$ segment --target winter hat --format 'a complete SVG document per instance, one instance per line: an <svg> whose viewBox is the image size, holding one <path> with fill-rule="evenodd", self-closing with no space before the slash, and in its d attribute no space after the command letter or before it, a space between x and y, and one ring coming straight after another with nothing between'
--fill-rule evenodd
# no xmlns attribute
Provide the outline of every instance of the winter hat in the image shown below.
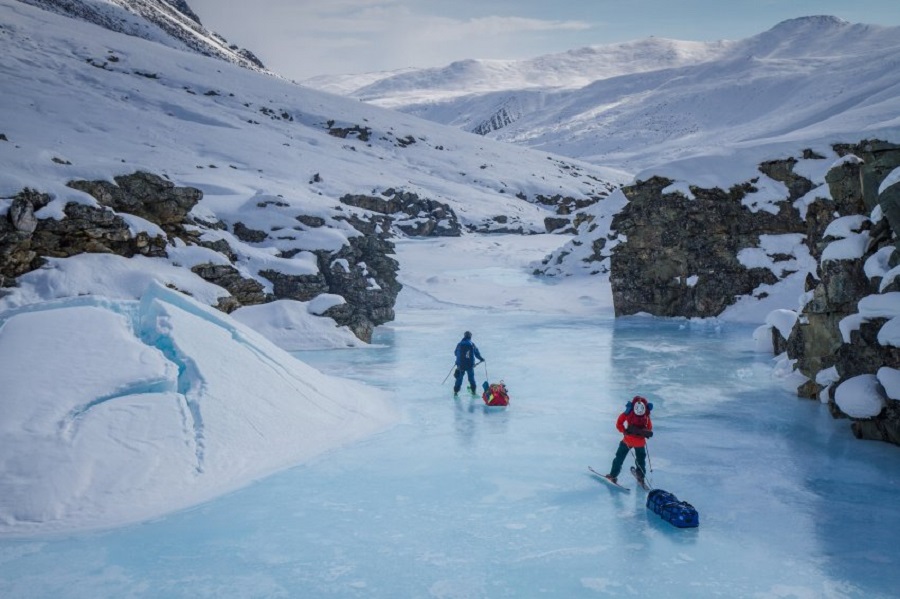
<svg viewBox="0 0 900 599"><path fill-rule="evenodd" d="M464 336L465 339L471 339L472 337L472 333L469 331L465 331Z"/></svg>

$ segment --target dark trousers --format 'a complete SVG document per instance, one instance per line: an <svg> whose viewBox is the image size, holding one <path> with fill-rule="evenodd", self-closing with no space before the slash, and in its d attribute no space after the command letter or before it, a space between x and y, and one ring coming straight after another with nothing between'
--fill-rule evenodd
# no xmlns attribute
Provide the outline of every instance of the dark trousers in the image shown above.
<svg viewBox="0 0 900 599"><path fill-rule="evenodd" d="M621 471L624 461L629 452L630 448L626 445L624 441L620 441L611 467L610 474L614 478L618 476ZM646 447L635 447L635 461L637 468L643 476L646 472Z"/></svg>
<svg viewBox="0 0 900 599"><path fill-rule="evenodd" d="M476 390L476 386L474 372L474 366L465 369L457 367L455 374L455 378L454 393L459 392L462 385L463 378L467 373L470 387L473 392Z"/></svg>

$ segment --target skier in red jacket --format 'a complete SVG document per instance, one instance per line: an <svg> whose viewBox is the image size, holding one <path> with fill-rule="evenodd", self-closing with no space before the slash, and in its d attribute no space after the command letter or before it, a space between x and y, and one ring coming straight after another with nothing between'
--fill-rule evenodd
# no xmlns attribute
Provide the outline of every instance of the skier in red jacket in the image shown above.
<svg viewBox="0 0 900 599"><path fill-rule="evenodd" d="M646 458L646 439L653 436L650 412L653 406L643 396L636 396L626 404L626 410L618 417L615 428L625 436L620 442L613 461L610 472L606 478L615 483L628 453L633 448L635 452L635 461L637 469L633 472L640 485L645 488Z"/></svg>

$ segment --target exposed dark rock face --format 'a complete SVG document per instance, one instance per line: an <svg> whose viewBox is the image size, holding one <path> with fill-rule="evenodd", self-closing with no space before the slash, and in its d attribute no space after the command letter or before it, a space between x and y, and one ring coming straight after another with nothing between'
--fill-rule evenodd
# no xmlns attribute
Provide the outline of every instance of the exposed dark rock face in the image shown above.
<svg viewBox="0 0 900 599"><path fill-rule="evenodd" d="M851 425L851 429L855 437L860 439L879 440L897 445L900 445L900 402L892 401L883 410L879 417L870 419L854 421Z"/></svg>
<svg viewBox="0 0 900 599"><path fill-rule="evenodd" d="M775 283L777 279L770 269L744 267L736 257L742 249L758 247L760 234L804 233L806 227L788 199L781 203L777 215L761 209L753 213L741 200L754 189L752 182L729 190L692 188L693 200L678 192L662 193L672 181L655 177L622 189L630 201L613 220L612 229L628 239L613 250L610 276L616 316L645 312L660 316L708 317L717 315L734 302L737 296L751 294L759 285Z"/></svg>
<svg viewBox="0 0 900 599"><path fill-rule="evenodd" d="M273 295L278 299L290 299L298 301L309 301L321 294L328 292L327 282L321 272L314 275L290 275L274 270L262 270L259 274L273 283Z"/></svg>
<svg viewBox="0 0 900 599"><path fill-rule="evenodd" d="M568 232L572 232L571 227L572 224L570 220L566 218L552 217L548 217L543 220L548 233L549 232L564 230Z"/></svg>
<svg viewBox="0 0 900 599"><path fill-rule="evenodd" d="M415 193L400 191L390 188L378 195L346 195L339 199L344 204L364 209L374 213L390 216L389 222L395 234L413 237L456 237L462 235L462 227L456 214L448 204L418 197ZM553 208L557 216L549 216L544 220L545 232L558 232L573 233L584 217L581 211L601 200L605 196L574 198L559 195L551 196L537 195L532 203ZM479 223L465 225L468 231L483 233L529 234L539 232L528 227L516 217L504 214L498 214ZM523 193L515 196L527 203L531 201Z"/></svg>
<svg viewBox="0 0 900 599"><path fill-rule="evenodd" d="M370 342L374 327L394 319L394 303L403 286L397 281L398 262L390 256L394 253L394 246L390 239L390 218L381 216L366 221L353 216L346 220L363 234L350 239L350 244L335 254L318 253L320 271L323 275L331 292L343 296L348 303L333 307L323 314L334 319L338 324L347 326L362 340Z"/></svg>
<svg viewBox="0 0 900 599"><path fill-rule="evenodd" d="M537 195L534 202L554 209L556 216L548 217L543 220L547 233L557 232L569 234L573 234L577 232L578 227L585 218L584 209L595 204L605 198L609 191L612 191L612 187L608 187L604 195L579 198L574 198L557 194L552 196Z"/></svg>
<svg viewBox="0 0 900 599"><path fill-rule="evenodd" d="M52 218L37 219L36 213L51 202L49 196L26 189L15 196L5 219L0 219L0 279L3 287L14 286L15 278L44 264L47 257L68 257L83 253L113 253L128 257L139 255L154 257L164 256L166 240L158 236L151 236L143 232L133 236L126 222L113 211L83 204L69 203L64 208L65 218L57 220Z"/></svg>
<svg viewBox="0 0 900 599"><path fill-rule="evenodd" d="M111 6L95 5L77 0L20 0L25 3L50 11L95 24L110 30L141 38L154 39L154 32L130 19L125 19L114 9L121 9L139 16L160 29L183 46L201 54L221 59L254 70L265 71L264 64L251 52L228 43L222 36L207 30L202 26L199 19L184 0L110 0Z"/></svg>
<svg viewBox="0 0 900 599"><path fill-rule="evenodd" d="M185 0L164 0L179 12L199 25L201 24L199 17L194 13Z"/></svg>
<svg viewBox="0 0 900 599"><path fill-rule="evenodd" d="M419 198L416 194L388 189L379 196L361 195L346 195L339 199L344 204L361 208L380 214L391 216L391 225L405 235L423 237L458 237L461 233L461 228L456 215L447 204L432 200Z"/></svg>
<svg viewBox="0 0 900 599"><path fill-rule="evenodd" d="M842 158L825 176L828 192L810 200L813 183L794 172L795 158L761 163L760 172L786 186L788 198L775 204L777 211L752 211L746 195L754 190L755 180L728 190L691 188L692 200L677 192L663 193L671 182L658 177L622 189L629 201L613 219L609 237L594 240L594 260L599 261L611 253L604 247L612 240L610 275L616 315L646 312L661 316L709 317L718 315L739 296L753 293L761 284L776 282L775 272L788 273L787 269L746 268L737 257L741 250L758 247L760 235L801 234L817 269L806 276L805 304L787 340L773 327L773 346L777 354L784 354L808 380L797 388L798 396L821 399L835 417L850 418L852 431L858 437L900 444L900 398L888 397L881 387L883 410L873 417L851 417L842 411L835 394L842 384L857 377L877 378L882 369L900 370L900 348L879 342L879 333L889 319L861 313L860 300L879 300L879 296L900 290L900 276L889 282L868 272L877 253L892 268L900 264L900 183L879 189L886 177L900 167L900 146L876 140L833 147ZM864 242L863 256L847 256L843 251L828 253L829 244L842 241L848 225L829 230L829 225L845 216L855 223L849 233ZM793 202L804 197L805 213L803 218ZM840 327L857 321L846 339ZM775 265L790 256L769 255ZM807 160L823 158L810 151L802 157Z"/></svg>
<svg viewBox="0 0 900 599"><path fill-rule="evenodd" d="M522 111L518 104L514 99L510 99L496 109L494 113L472 129L472 132L479 135L486 135L492 132L503 128L517 121L522 116Z"/></svg>
<svg viewBox="0 0 900 599"><path fill-rule="evenodd" d="M241 222L236 222L233 227L234 236L242 241L250 243L260 243L266 240L268 236L267 232L249 228Z"/></svg>
<svg viewBox="0 0 900 599"><path fill-rule="evenodd" d="M324 293L341 295L347 303L331 308L325 315L350 328L361 339L369 343L374 327L394 319L393 307L401 287L396 276L398 264L389 255L395 250L389 239L393 220L377 214L366 220L357 217L345 218L361 235L351 235L347 243L337 251L315 250L319 273L303 276L287 274L271 269L258 272L259 279L244 275L235 266L240 257L240 248L234 248L224 239L203 239L204 233L227 229L228 225L219 221L207 223L194 220L189 213L203 196L198 189L177 186L154 174L138 172L115 178L115 183L104 181L72 181L68 186L90 194L100 206L71 202L65 205L63 219L39 218L38 213L51 202L51 197L26 189L14 197L4 218L0 218L0 287L13 287L18 276L40 267L48 257L68 257L84 253L111 253L127 257L138 255L164 258L170 241L177 237L186 245L199 245L220 253L229 263L206 263L193 266L190 271L227 291L230 295L220 298L216 307L227 313L244 306L284 299L308 301ZM122 214L136 215L161 228L165 234L152 236L143 231L133 235ZM237 222L230 226L236 237L246 243L264 243L270 235ZM328 223L320 216L298 215L295 229L324 227ZM416 206L437 215L442 207L421 200ZM290 258L301 250L285 250L281 257ZM265 291L270 284L273 292Z"/></svg>
<svg viewBox="0 0 900 599"><path fill-rule="evenodd" d="M256 280L243 277L233 265L218 265L207 263L195 266L191 270L200 277L227 290L232 295L220 299L217 307L224 312L229 313L242 306L254 305L273 301L275 296L265 293L263 285Z"/></svg>
<svg viewBox="0 0 900 599"><path fill-rule="evenodd" d="M202 191L188 187L179 188L169 181L153 174L139 171L130 175L114 177L115 184L104 181L69 181L68 186L85 192L93 197L102 205L111 208L115 211L136 215L158 225L170 235L183 238L189 237L182 225L192 222L186 216L202 197Z"/></svg>
<svg viewBox="0 0 900 599"><path fill-rule="evenodd" d="M834 397L841 383L862 375L877 375L881 368L900 369L900 348L878 343L878 333L888 320L879 317L863 318L857 329L852 330L847 343L839 328L842 320L858 315L860 299L897 291L900 281L883 282L881 276L868 277L865 271L865 263L879 251L890 250L889 266L900 264L900 243L897 238L900 214L896 200L900 194L900 184L895 184L879 193L879 186L888 174L900 166L900 146L878 141L864 141L857 145L842 145L835 148L838 153L857 158L845 161L830 170L826 177L832 199L817 199L818 208L809 215L817 220L815 226L811 225L810 248L819 263L819 278L807 280L810 297L790 335L786 347L787 356L795 361L795 368L810 380L798 392L801 396L818 397L826 402L834 417L846 417ZM868 236L867 248L861 258L823 260L824 250L836 239L824 235L825 228L835 218L859 215L869 217L877 206L884 217L876 222L864 221L859 232ZM852 419L851 430L859 438L885 441L900 445L900 400L884 396L884 409L874 417ZM837 376L820 377L832 368Z"/></svg>

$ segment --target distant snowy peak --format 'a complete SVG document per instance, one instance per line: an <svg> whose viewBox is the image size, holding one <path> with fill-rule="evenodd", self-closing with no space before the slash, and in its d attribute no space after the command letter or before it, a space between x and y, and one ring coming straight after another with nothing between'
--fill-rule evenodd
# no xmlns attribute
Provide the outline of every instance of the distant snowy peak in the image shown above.
<svg viewBox="0 0 900 599"><path fill-rule="evenodd" d="M735 46L735 54L740 55L751 55L768 58L816 58L836 55L847 56L864 52L870 54L873 50L893 48L900 46L900 28L865 24L856 24L831 16L810 16L783 21L767 31L747 39Z"/></svg>
<svg viewBox="0 0 900 599"><path fill-rule="evenodd" d="M900 46L900 28L851 23L832 16L810 16L787 20L760 34L741 40L723 40L711 42L684 41L653 37L628 42L589 46L525 60L497 60L471 59L458 61L442 67L336 76L322 76L302 82L306 86L363 100L380 106L400 109L457 99L469 95L528 91L575 90L609 78L694 66L720 60L744 60L748 57L801 59L829 57L837 53L847 56Z"/></svg>
<svg viewBox="0 0 900 599"><path fill-rule="evenodd" d="M525 60L504 60L470 59L458 61L442 67L362 74L354 76L322 76L307 80L303 84L316 89L352 96L375 104L389 106L395 103L391 98L403 98L401 104L408 104L417 99L426 100L433 97L446 98L472 93L487 93L512 89L577 89L598 80L617 76L701 63L721 57L734 43L726 41L710 42L679 41L662 38L647 39L606 45L596 45Z"/></svg>
<svg viewBox="0 0 900 599"><path fill-rule="evenodd" d="M601 79L702 63L720 58L734 43L729 41L701 42L676 40L664 38L652 37L645 39L614 44L594 45L564 52L535 58L522 63L532 72L547 72L552 84L554 76L561 87L571 88L580 87Z"/></svg>
<svg viewBox="0 0 900 599"><path fill-rule="evenodd" d="M199 18L184 0L18 0L22 2L53 12L92 23L110 30L211 56L257 71L266 71L265 65L251 52L228 43L225 38L204 28L200 22Z"/></svg>
<svg viewBox="0 0 900 599"><path fill-rule="evenodd" d="M305 87L339 95L349 96L355 91L373 84L384 79L420 70L413 68L357 74L333 75L322 75L307 79L301 82Z"/></svg>

